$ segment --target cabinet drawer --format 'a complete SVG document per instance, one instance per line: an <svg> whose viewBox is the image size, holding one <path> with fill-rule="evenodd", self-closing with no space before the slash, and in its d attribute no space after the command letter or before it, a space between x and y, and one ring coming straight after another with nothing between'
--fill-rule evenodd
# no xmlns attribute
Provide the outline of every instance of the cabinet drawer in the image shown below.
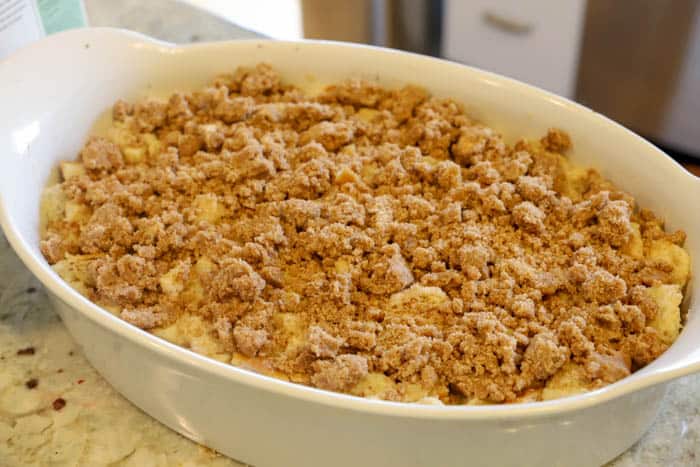
<svg viewBox="0 0 700 467"><path fill-rule="evenodd" d="M443 19L442 54L446 58L515 78L568 97L574 94L580 42L585 11L585 0L527 0L446 0Z"/></svg>

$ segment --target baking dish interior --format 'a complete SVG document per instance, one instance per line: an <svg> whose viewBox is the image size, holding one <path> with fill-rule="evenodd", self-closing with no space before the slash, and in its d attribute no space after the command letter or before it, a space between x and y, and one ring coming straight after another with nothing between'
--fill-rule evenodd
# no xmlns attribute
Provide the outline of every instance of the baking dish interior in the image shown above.
<svg viewBox="0 0 700 467"><path fill-rule="evenodd" d="M465 104L469 114L502 132L509 139L540 136L551 126L562 128L573 137L572 160L598 169L616 184L634 195L640 204L649 207L666 219L668 229L684 228L688 235L686 246L694 259L700 251L700 220L694 203L700 199L700 181L643 139L590 110L530 86L464 66L411 54L355 45L318 42L239 41L175 47L133 33L109 29L86 29L60 34L32 46L0 63L0 218L8 238L24 262L54 294L83 312L86 318L102 322L153 346L178 354L188 353L114 318L73 291L53 273L39 252L39 204L41 192L58 161L74 159L96 121L120 98L131 99L200 87L218 73L231 71L237 66L268 62L278 69L286 81L308 87L358 76L388 86L410 83L423 86L435 95L453 98ZM554 402L522 404L526 406L563 407L575 400L579 404L593 403L700 370L700 320L694 293L698 280L694 274L689 284L683 309L688 311L685 327L677 342L655 362L624 380L592 393ZM252 376L266 382L268 390L290 385L260 376ZM497 407L488 408L454 407L445 410L499 411ZM300 387L310 398L319 395L319 390ZM222 365L201 357L195 361L213 367ZM334 394L328 401L352 398ZM228 367L232 376L246 371ZM402 410L421 410L407 405Z"/></svg>

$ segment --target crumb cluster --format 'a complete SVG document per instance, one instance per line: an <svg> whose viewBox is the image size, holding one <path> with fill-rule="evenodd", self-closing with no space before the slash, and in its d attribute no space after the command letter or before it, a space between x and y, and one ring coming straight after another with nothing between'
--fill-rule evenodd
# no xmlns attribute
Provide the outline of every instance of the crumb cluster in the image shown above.
<svg viewBox="0 0 700 467"><path fill-rule="evenodd" d="M80 160L62 165L63 181L48 190L57 208L50 214L40 247L47 260L91 299L142 329L165 330L179 322L193 323L183 345L260 371L324 389L403 402L428 398L445 403L538 401L549 386L566 377L589 389L613 382L656 359L679 333L658 323L671 294L677 308L689 272L683 232L665 233L662 222L592 170L573 168L562 155L572 145L566 133L552 129L539 141L521 140L510 146L497 132L470 119L455 101L432 97L414 85L394 90L355 80L328 87L313 98L283 82L269 66L260 65L220 77L201 91L173 94L168 101L118 102L113 109L114 126L107 137L90 137L80 154Z"/></svg>

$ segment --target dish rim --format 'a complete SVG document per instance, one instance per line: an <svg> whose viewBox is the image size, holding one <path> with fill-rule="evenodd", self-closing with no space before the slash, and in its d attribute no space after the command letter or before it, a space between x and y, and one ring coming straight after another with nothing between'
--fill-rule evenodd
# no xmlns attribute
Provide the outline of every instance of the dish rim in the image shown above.
<svg viewBox="0 0 700 467"><path fill-rule="evenodd" d="M243 384L281 396L293 398L302 401L370 414L401 417L449 420L497 420L515 418L536 418L571 412L599 405L700 370L700 360L658 368L654 367L655 361L641 370L610 385L580 394L548 401L485 405L434 405L376 400L318 389L310 386L285 381L215 360L174 344L125 322L89 300L71 287L54 272L45 260L32 252L31 247L15 226L6 209L4 199L0 195L0 224L10 245L25 265L51 293L85 318L147 351L155 352L160 357L202 373L239 384ZM218 41L179 45L159 40L136 32L114 28L84 28L59 33L32 44L0 61L0 68L11 65L14 57L30 54L42 48L47 42L63 40L71 36L78 41L99 39L118 47L151 47L157 53L173 53L239 43L278 47L291 46L318 46L371 51L380 54L398 54L410 56L427 64L441 63L466 68L474 73L547 99L577 114L574 118L592 118L638 139L652 152L663 158L684 176L690 176L700 185L700 179L689 173L681 165L645 139L610 119L584 106L531 85L487 71L438 58L369 45L320 40L281 41L268 39L250 39Z"/></svg>

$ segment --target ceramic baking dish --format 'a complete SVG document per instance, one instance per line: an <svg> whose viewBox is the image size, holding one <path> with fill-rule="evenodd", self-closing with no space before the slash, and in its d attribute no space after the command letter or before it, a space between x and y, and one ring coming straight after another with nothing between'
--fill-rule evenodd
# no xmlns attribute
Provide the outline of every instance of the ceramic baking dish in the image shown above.
<svg viewBox="0 0 700 467"><path fill-rule="evenodd" d="M185 436L232 457L257 466L368 466L546 465L591 466L610 460L635 442L652 422L669 380L700 370L700 312L694 290L698 288L699 275L692 276L684 306L688 313L685 328L675 344L656 361L635 374L603 389L555 401L495 406L431 406L368 400L283 382L212 360L171 344L130 325L91 303L64 283L47 264L40 253L38 219L40 194L58 160L73 159L96 121L118 97L130 99L200 86L219 73L264 61L272 64L289 81L309 84L310 80L333 81L358 76L388 85L407 83L421 84L436 95L452 97L465 103L473 116L511 136L540 136L550 126L562 127L574 137L574 160L598 168L609 178L667 219L669 228L683 228L688 234L687 248L694 259L700 252L700 218L696 210L700 195L700 181L652 145L621 126L588 109L528 85L468 67L418 55L356 45L322 42L241 41L175 46L122 30L88 29L58 34L33 45L0 63L0 219L6 236L25 264L47 288L59 314L91 363L116 389L141 409Z"/></svg>

